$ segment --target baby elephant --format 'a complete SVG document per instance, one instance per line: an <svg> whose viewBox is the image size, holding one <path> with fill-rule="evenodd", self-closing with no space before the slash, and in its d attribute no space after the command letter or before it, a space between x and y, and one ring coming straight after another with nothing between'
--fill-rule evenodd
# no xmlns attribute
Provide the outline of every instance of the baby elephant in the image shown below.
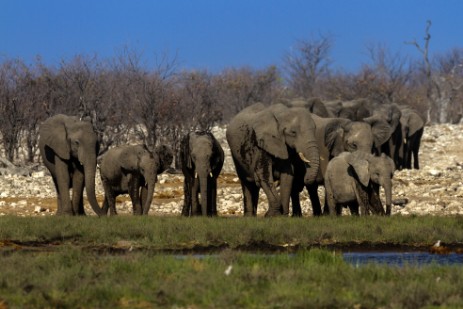
<svg viewBox="0 0 463 309"><path fill-rule="evenodd" d="M221 171L224 160L224 153L222 148L211 132L191 132L184 137L181 143L180 158L182 165L182 171L184 175L184 204L182 212L183 216L198 215L204 215L213 216L217 215L216 194L217 196L217 179ZM200 194L200 202L198 196Z"/></svg>
<svg viewBox="0 0 463 309"><path fill-rule="evenodd" d="M173 158L172 150L165 146L158 146L153 153L144 145L125 145L112 148L106 153L101 160L100 169L101 178L105 193L105 197L103 205L103 211L106 215L109 207L110 215L117 215L115 205L116 197L121 194L129 194L132 202L134 215L147 215L149 211L153 196L157 175L161 173L171 165Z"/></svg>
<svg viewBox="0 0 463 309"><path fill-rule="evenodd" d="M353 213L358 213L359 207L362 215L366 215L370 212L378 214L385 214L379 196L379 186L383 187L385 191L386 201L386 215L391 215L392 185L392 179L395 167L392 159L384 154L380 156L375 156L369 153L357 151L352 153L344 152L331 160L328 164L325 176L325 182L326 196L330 214L340 214L341 208L338 206L349 206Z"/></svg>

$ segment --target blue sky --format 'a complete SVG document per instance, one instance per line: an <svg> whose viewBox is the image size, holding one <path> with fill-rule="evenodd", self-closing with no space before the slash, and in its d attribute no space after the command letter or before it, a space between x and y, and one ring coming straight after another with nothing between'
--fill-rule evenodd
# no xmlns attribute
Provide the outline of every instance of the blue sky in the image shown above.
<svg viewBox="0 0 463 309"><path fill-rule="evenodd" d="M179 66L188 69L205 69L216 72L228 67L249 66L255 68L262 68L273 64L280 65L284 53L289 51L297 40L317 38L319 34L332 36L334 43L331 54L334 67L349 70L356 70L369 59L366 53L366 44L384 44L392 52L411 57L420 57L414 46L404 45L404 41L416 40L422 44L427 19L432 20L430 54L445 52L455 47L463 47L463 1L455 0L280 0L73 0L0 0L0 62L3 57L18 58L31 62L38 54L48 64L57 64L62 59L68 59L78 54L96 54L101 58L113 57L125 46L143 52L143 57L149 64L157 53L178 54Z"/></svg>

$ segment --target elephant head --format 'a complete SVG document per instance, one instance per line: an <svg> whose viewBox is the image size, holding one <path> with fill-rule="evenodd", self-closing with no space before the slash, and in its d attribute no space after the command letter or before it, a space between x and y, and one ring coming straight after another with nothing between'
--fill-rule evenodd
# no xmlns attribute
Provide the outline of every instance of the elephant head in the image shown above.
<svg viewBox="0 0 463 309"><path fill-rule="evenodd" d="M169 147L164 145L160 145L155 148L154 153L158 158L158 165L157 173L159 174L167 170L171 165L173 161L173 152Z"/></svg>
<svg viewBox="0 0 463 309"><path fill-rule="evenodd" d="M135 210L137 214L148 214L149 209L152 202L155 186L158 174L163 172L172 162L173 154L166 146L160 146L153 152L148 149L145 145L136 145L134 146L127 146L122 154L118 158L118 165L123 170L134 175L133 177L142 176L144 181L144 185L142 188L142 199L143 205L141 205L142 209ZM135 208L140 206L134 205ZM138 185L136 189L138 190Z"/></svg>
<svg viewBox="0 0 463 309"><path fill-rule="evenodd" d="M39 146L45 163L54 177L58 187L60 186L59 182L68 181L63 178L62 174L69 174L71 169L83 169L84 181L87 197L92 208L97 215L103 215L102 211L98 204L95 193L95 177L99 147L97 136L91 123L64 115L56 115L43 123L40 128L40 137ZM78 205L72 205L73 210L68 209L64 209L64 213L76 213ZM62 163L57 163L58 159L68 167L64 170ZM72 195L78 194L75 187ZM61 205L66 208L71 205ZM62 192L60 194L67 194Z"/></svg>
<svg viewBox="0 0 463 309"><path fill-rule="evenodd" d="M318 171L319 163L319 153L315 135L315 124L310 113L304 108L295 107L289 108L282 104L275 104L257 114L252 127L254 131L258 146L274 157L285 160L290 158L288 150L295 152L306 165L306 171L304 179L304 184L310 184L315 182Z"/></svg>
<svg viewBox="0 0 463 309"><path fill-rule="evenodd" d="M375 144L375 147L378 154L382 152L390 156L394 161L397 166L400 166L399 158L399 154L400 148L403 142L402 135L402 130L400 120L402 114L398 105L394 103L390 104L384 104L376 106L372 116L366 118L363 120L369 123L373 123L377 121L385 121L389 125L391 134L390 138L386 142L382 144Z"/></svg>
<svg viewBox="0 0 463 309"><path fill-rule="evenodd" d="M289 107L299 107L307 109L310 112L321 117L334 117L334 115L318 97L309 98L309 99L299 98L293 99L285 104Z"/></svg>
<svg viewBox="0 0 463 309"><path fill-rule="evenodd" d="M385 192L386 200L386 214L391 215L392 191L392 179L395 168L393 160L389 157L383 154L380 157L360 152L356 152L346 157L346 161L354 170L361 185L365 187L375 184L383 187Z"/></svg>

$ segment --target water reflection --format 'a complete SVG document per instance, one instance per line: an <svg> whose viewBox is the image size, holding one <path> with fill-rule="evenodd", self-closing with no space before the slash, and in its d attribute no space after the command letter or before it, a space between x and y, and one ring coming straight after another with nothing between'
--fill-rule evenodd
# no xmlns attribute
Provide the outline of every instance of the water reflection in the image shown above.
<svg viewBox="0 0 463 309"><path fill-rule="evenodd" d="M345 261L354 265L364 265L368 263L383 264L394 266L412 265L414 266L425 265L433 263L445 265L463 264L463 254L449 253L451 254L432 254L425 252L355 252L351 253L343 253L343 257Z"/></svg>

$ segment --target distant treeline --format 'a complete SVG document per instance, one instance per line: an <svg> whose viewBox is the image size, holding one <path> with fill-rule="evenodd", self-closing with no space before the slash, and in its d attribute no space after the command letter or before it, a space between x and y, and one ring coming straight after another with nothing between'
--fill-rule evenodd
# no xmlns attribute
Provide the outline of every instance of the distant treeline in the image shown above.
<svg viewBox="0 0 463 309"><path fill-rule="evenodd" d="M454 49L445 54L423 61L412 61L393 53L381 46L368 47L370 59L358 72L351 73L332 69L329 56L332 43L330 37L312 41L300 41L294 50L284 56L281 67L272 66L262 69L254 69L249 67L231 68L213 74L205 70L179 70L176 57L165 56L158 59L154 67L145 66L139 52L127 50L110 59L101 59L96 56L78 55L55 66L45 65L39 57L32 65L19 59L2 58L0 64L0 134L6 158L18 162L20 146L27 162L37 161L38 126L49 116L59 113L73 115L91 120L101 140L101 151L135 138L151 146L162 142L177 150L181 136L187 131L193 129L206 129L216 124L226 124L230 118L243 108L256 102L271 104L283 98L302 97L318 97L325 101L367 98L381 102L395 102L410 105L423 115L429 122L459 123L463 114L463 49Z"/></svg>

